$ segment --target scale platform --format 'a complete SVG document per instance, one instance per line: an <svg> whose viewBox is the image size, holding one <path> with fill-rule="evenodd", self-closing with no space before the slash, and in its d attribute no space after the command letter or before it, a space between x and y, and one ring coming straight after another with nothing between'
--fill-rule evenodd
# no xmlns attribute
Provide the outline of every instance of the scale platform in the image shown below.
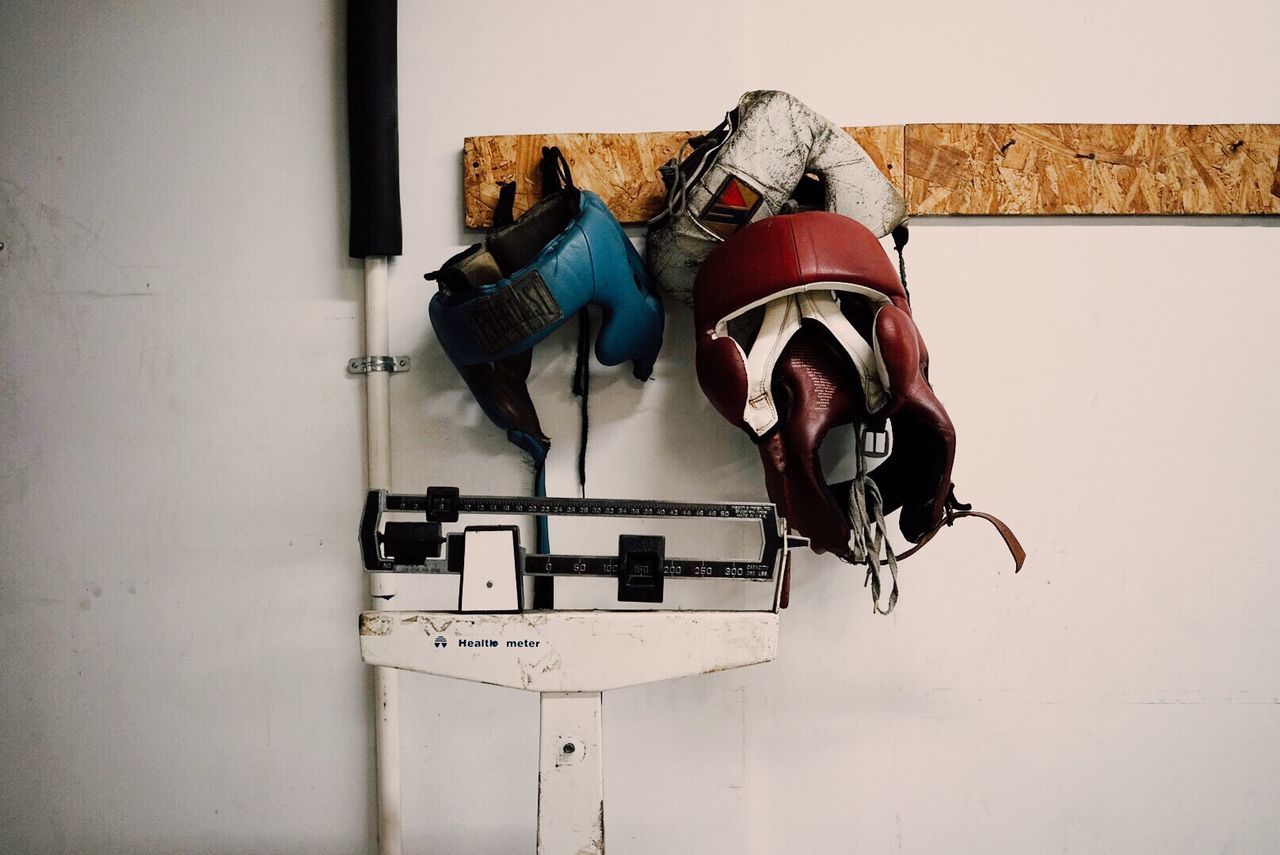
<svg viewBox="0 0 1280 855"><path fill-rule="evenodd" d="M427 611L368 611L360 616L361 659L370 664L538 692L595 692L770 662L777 654L778 613L770 611L549 611L508 614L467 614Z"/></svg>

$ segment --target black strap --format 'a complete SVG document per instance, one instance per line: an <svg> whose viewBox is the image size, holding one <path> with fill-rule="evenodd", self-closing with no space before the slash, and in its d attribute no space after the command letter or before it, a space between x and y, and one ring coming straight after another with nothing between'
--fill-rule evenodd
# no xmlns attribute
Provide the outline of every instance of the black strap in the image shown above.
<svg viewBox="0 0 1280 855"><path fill-rule="evenodd" d="M578 463L580 492L585 496L587 439L588 429L589 362L591 326L589 312L585 306L579 313L579 330L577 359L572 389L574 394L581 397L581 421ZM557 147L543 147L541 170L542 197L546 198L549 194L575 188L567 161ZM550 577L534 577L533 604L534 609L554 609L554 580Z"/></svg>
<svg viewBox="0 0 1280 855"><path fill-rule="evenodd" d="M554 609L554 577L548 576L533 576L533 598L532 609L537 610L549 610Z"/></svg>
<svg viewBox="0 0 1280 855"><path fill-rule="evenodd" d="M587 449L589 426L589 409L591 322L589 309L585 307L579 311L579 331L577 347L577 357L572 389L573 393L581 399L580 408L580 438L578 456L578 469L580 493L585 499Z"/></svg>
<svg viewBox="0 0 1280 855"><path fill-rule="evenodd" d="M580 493L585 497L587 448L589 428L589 407L591 323L589 310L585 307L579 313L579 326L576 361L572 385L572 393L581 399L580 410L580 436L578 456L578 473ZM568 162L558 146L542 147L541 175L542 193L544 198L551 194L567 190L576 190Z"/></svg>
<svg viewBox="0 0 1280 855"><path fill-rule="evenodd" d="M898 256L900 277L908 302L910 301L909 288L908 290L903 250L909 239L909 232L908 227L904 224L900 224L892 230L891 234L894 242L894 248Z"/></svg>
<svg viewBox="0 0 1280 855"><path fill-rule="evenodd" d="M549 610L554 608L554 578L535 576L533 580L533 597L532 608L536 610ZM535 515L536 547L539 553L550 554L548 519L545 515ZM546 457L544 454L535 464L535 472L534 495L545 498L546 492L545 471Z"/></svg>
<svg viewBox="0 0 1280 855"><path fill-rule="evenodd" d="M543 147L540 168L541 194L544 198L549 195L567 188L574 188L571 172L568 163L558 147ZM517 183L513 181L499 183L499 198L493 210L493 228L499 228L515 223L514 206Z"/></svg>
<svg viewBox="0 0 1280 855"><path fill-rule="evenodd" d="M499 197L493 212L493 228L499 228L512 224L514 220L514 204L516 189L516 181L499 183Z"/></svg>
<svg viewBox="0 0 1280 855"><path fill-rule="evenodd" d="M555 146L542 148L542 159L540 171L541 181L541 191L544 198L552 193L567 189L576 189L568 162L559 148Z"/></svg>

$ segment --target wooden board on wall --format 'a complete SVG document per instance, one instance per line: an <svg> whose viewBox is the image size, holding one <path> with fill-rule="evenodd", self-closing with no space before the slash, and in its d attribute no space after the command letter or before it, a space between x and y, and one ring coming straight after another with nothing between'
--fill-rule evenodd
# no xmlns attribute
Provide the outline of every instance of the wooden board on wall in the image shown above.
<svg viewBox="0 0 1280 855"><path fill-rule="evenodd" d="M518 216L539 198L539 167L542 146L558 146L569 161L576 185L599 194L623 223L642 223L660 211L665 203L665 190L657 169L677 152L685 141L700 131L621 134L595 133L467 137L463 142L465 219L467 228L484 228L491 224L501 182L517 181L514 210ZM902 192L904 183L902 126L874 126L847 129Z"/></svg>
<svg viewBox="0 0 1280 855"><path fill-rule="evenodd" d="M558 146L569 162L575 185L598 193L622 222L641 222L656 213L661 207L664 193L658 170L694 132L659 132L628 134L563 134L467 137L464 142L464 193L467 228L482 228L492 224L492 212L498 198L500 182L517 182L514 210L517 215L530 207L540 196L539 173L542 146Z"/></svg>
<svg viewBox="0 0 1280 855"><path fill-rule="evenodd" d="M847 128L902 192L913 215L1185 214L1216 215L1280 214L1280 125L935 124ZM467 137L464 143L465 224L472 229L490 225L500 182L517 180L516 214L526 210L538 197L538 171L542 145L558 145L569 160L577 185L598 192L623 223L642 223L662 209L666 196L657 170L696 131L627 134L570 134Z"/></svg>
<svg viewBox="0 0 1280 855"><path fill-rule="evenodd" d="M907 199L912 214L1022 215L1087 214L1167 215L1280 214L1280 126L1275 125L995 124L940 124L907 126Z"/></svg>

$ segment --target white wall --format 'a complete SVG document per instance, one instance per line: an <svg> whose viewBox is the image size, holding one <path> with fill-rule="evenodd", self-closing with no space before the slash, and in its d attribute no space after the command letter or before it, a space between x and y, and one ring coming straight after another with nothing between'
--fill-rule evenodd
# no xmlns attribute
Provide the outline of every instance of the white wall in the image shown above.
<svg viewBox="0 0 1280 855"><path fill-rule="evenodd" d="M17 3L0 1L0 771L0 852L370 852L372 838L368 674L358 661L354 616L364 605L354 531L363 489L361 388L343 369L360 347L359 267L345 258L345 164L340 3ZM830 560L801 558L775 664L618 692L605 697L610 853L1275 852L1280 781L1274 519L1280 463L1273 432L1280 240L1271 220L917 220L907 259L917 313L933 354L935 382L961 433L956 478L962 497L1005 516L1029 548L1028 567L1015 579L990 532L963 522L904 567L902 601L892 618L873 617L859 574ZM522 492L528 474L501 434L483 419L430 336L422 274L474 238L460 227L459 148L465 134L567 130L626 131L707 127L748 87L784 87L843 124L937 121L1278 121L1275 4L1071 4L1044 11L1025 4L676 3L404 3L401 12L401 130L406 252L393 268L394 351L415 357L413 373L394 378L395 489L452 483L474 492ZM531 852L535 811L536 697L407 674L402 678L407 851L419 853ZM692 374L688 310L673 306L657 381L643 386L596 365L590 487L594 495L763 498L754 450L702 401ZM534 394L553 437L552 492L572 492L577 415L568 393L573 336L562 334L539 350ZM406 605L440 598L430 582L406 587Z"/></svg>

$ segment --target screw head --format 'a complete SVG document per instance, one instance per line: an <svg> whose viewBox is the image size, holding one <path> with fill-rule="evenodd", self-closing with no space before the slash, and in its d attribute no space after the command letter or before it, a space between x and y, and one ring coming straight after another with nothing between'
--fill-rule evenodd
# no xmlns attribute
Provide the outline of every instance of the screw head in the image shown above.
<svg viewBox="0 0 1280 855"><path fill-rule="evenodd" d="M562 753L569 755L573 754L576 750L576 746L571 742L566 742L562 748Z"/></svg>

